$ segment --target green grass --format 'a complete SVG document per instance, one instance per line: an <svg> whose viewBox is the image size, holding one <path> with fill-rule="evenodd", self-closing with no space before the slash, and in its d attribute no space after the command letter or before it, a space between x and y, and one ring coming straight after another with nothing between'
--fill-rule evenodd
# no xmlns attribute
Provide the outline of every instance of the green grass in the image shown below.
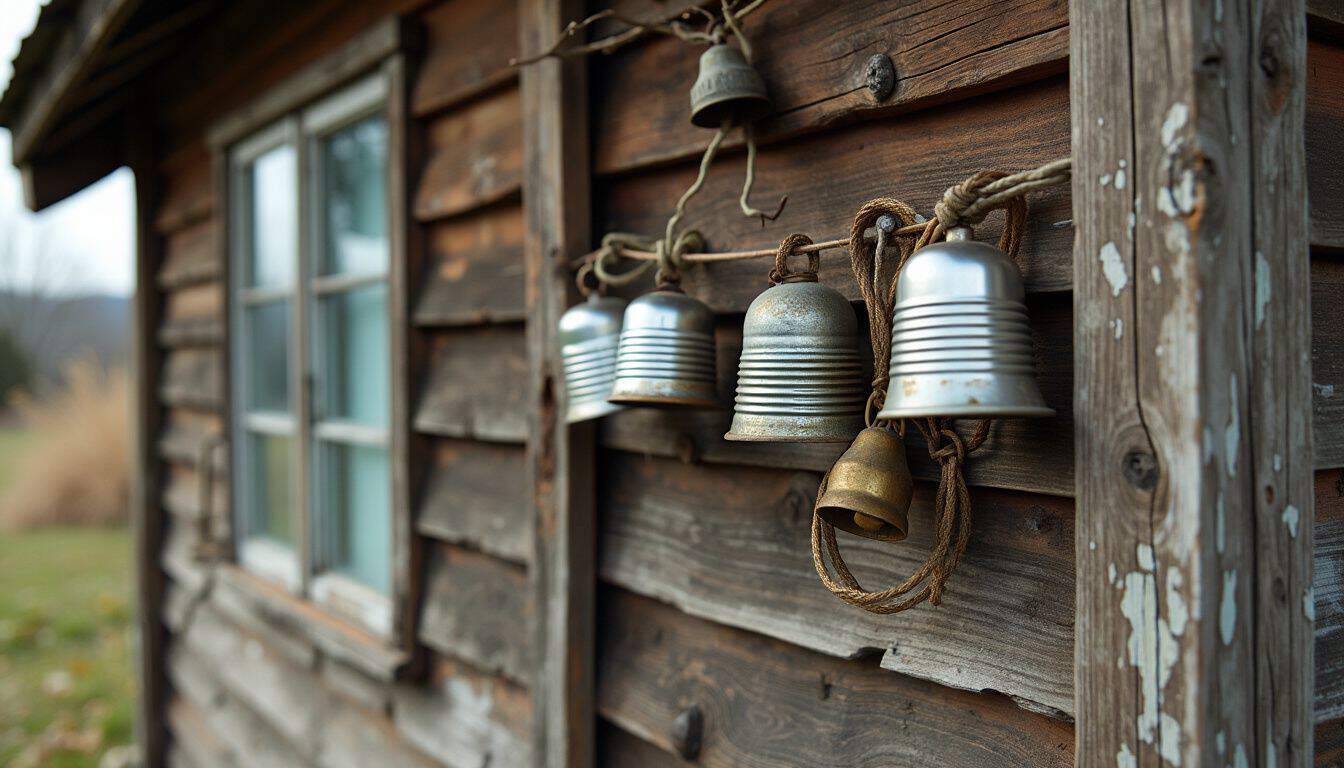
<svg viewBox="0 0 1344 768"><path fill-rule="evenodd" d="M30 443L30 434L21 428L13 427L0 427L0 496L7 488L18 459Z"/></svg>
<svg viewBox="0 0 1344 768"><path fill-rule="evenodd" d="M95 766L106 749L132 741L134 688L132 670L130 537L126 529L48 528L22 532L0 533L0 766L68 768Z"/></svg>

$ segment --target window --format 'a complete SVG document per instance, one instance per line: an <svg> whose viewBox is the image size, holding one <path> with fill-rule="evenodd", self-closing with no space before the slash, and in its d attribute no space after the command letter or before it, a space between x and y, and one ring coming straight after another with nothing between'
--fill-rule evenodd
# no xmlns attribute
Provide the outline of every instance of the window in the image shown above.
<svg viewBox="0 0 1344 768"><path fill-rule="evenodd" d="M393 495L390 462L392 407L389 289L390 249L388 82L380 73L286 116L229 148L231 295L231 356L235 508L238 527L238 559L244 567L382 635L391 633L393 566Z"/></svg>

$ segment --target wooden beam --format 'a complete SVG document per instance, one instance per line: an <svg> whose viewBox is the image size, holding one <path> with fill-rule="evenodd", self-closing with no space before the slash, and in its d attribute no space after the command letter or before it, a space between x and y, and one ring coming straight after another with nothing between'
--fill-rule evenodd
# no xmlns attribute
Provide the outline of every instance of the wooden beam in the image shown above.
<svg viewBox="0 0 1344 768"><path fill-rule="evenodd" d="M524 160L523 198L525 209L524 256L526 279L529 438L528 446L535 528L532 576L535 592L538 670L534 682L533 765L584 768L594 764L594 609L595 597L594 430L591 424L567 426L563 418L565 401L554 335L559 317L574 298L567 263L591 245L586 75L582 61L549 60L524 68L521 77ZM584 14L581 0L521 0L519 51L527 55L549 45L567 22Z"/></svg>
<svg viewBox="0 0 1344 768"><path fill-rule="evenodd" d="M158 767L164 763L166 738L164 727L168 697L165 672L166 632L161 619L166 577L159 565L164 535L163 509L160 503L162 470L157 445L163 416L158 397L158 378L161 372L160 349L155 340L162 312L157 277L161 259L162 240L153 228L161 188L151 129L146 119L132 121L127 130L126 151L135 178L136 218L135 288L132 325L133 413L132 493L130 515L134 536L136 573L138 656L137 736L144 766ZM141 98L139 116L149 117L148 104Z"/></svg>
<svg viewBox="0 0 1344 768"><path fill-rule="evenodd" d="M1075 697L1078 765L1307 765L1311 763L1312 627L1310 575L1312 513L1305 165L1302 144L1306 41L1302 0L1228 0L1215 11L1196 0L1071 2L1075 337L1076 563Z"/></svg>

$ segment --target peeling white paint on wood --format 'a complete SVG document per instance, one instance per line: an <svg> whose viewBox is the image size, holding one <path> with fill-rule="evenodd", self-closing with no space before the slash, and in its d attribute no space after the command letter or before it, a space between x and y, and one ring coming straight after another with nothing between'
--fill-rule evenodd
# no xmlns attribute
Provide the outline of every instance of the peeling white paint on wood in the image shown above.
<svg viewBox="0 0 1344 768"><path fill-rule="evenodd" d="M1110 285L1113 296L1118 296L1128 283L1128 276L1126 268L1119 250L1113 241L1109 241L1101 247L1099 257L1102 264L1104 275Z"/></svg>
<svg viewBox="0 0 1344 768"><path fill-rule="evenodd" d="M1288 529L1291 537L1296 538L1297 536L1300 513L1295 506L1290 504L1285 509L1282 515L1283 522Z"/></svg>
<svg viewBox="0 0 1344 768"><path fill-rule="evenodd" d="M1162 272L1160 266L1154 264L1151 268L1151 278L1154 283L1160 285L1162 282Z"/></svg>
<svg viewBox="0 0 1344 768"><path fill-rule="evenodd" d="M1307 619L1314 622L1316 617L1315 616L1314 588L1307 587L1303 594L1302 603L1303 612Z"/></svg>
<svg viewBox="0 0 1344 768"><path fill-rule="evenodd" d="M1121 748L1116 757L1117 768L1137 768L1137 759L1130 749L1128 743L1122 743Z"/></svg>
<svg viewBox="0 0 1344 768"><path fill-rule="evenodd" d="M1237 581L1236 570L1232 569L1224 573L1222 597L1220 605L1220 631L1222 642L1226 646L1231 644L1235 631L1237 615L1236 594Z"/></svg>
<svg viewBox="0 0 1344 768"><path fill-rule="evenodd" d="M1240 432L1237 379L1235 374L1231 374L1229 380L1229 395L1230 405L1229 422L1225 432L1224 456L1229 477L1235 477L1236 473L1239 450Z"/></svg>
<svg viewBox="0 0 1344 768"><path fill-rule="evenodd" d="M1334 396L1335 390L1335 386L1332 384L1323 384L1313 382L1312 387L1322 398L1330 398Z"/></svg>
<svg viewBox="0 0 1344 768"><path fill-rule="evenodd" d="M1258 330L1262 325L1265 318L1265 311L1272 294L1272 286L1270 265L1262 252L1257 250L1255 254L1256 265L1255 270L1255 306L1254 310L1255 326Z"/></svg>
<svg viewBox="0 0 1344 768"><path fill-rule="evenodd" d="M1175 102L1169 109L1161 129L1161 140L1164 146L1170 149L1174 148L1176 142L1179 137L1179 131L1184 128L1188 120L1189 108L1184 102Z"/></svg>

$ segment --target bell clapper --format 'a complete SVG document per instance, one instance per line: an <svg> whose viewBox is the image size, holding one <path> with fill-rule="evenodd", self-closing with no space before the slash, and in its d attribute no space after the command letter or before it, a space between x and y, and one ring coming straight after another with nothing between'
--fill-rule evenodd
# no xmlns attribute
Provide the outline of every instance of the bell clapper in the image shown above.
<svg viewBox="0 0 1344 768"><path fill-rule="evenodd" d="M853 516L853 520L856 525L862 529L869 532L874 532L880 529L884 525L884 521L879 518L871 516L861 512L855 512Z"/></svg>

